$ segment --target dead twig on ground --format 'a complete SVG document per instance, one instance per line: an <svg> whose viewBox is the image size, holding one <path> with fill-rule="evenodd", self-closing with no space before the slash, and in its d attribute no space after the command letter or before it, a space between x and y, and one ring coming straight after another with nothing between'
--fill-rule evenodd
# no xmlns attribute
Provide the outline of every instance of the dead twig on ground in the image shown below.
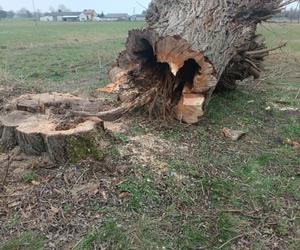
<svg viewBox="0 0 300 250"><path fill-rule="evenodd" d="M73 250L77 248L83 240L84 238L83 236L74 246L72 249Z"/></svg>
<svg viewBox="0 0 300 250"><path fill-rule="evenodd" d="M300 89L299 89L297 94L296 95L295 100L297 100L299 96L300 92Z"/></svg>
<svg viewBox="0 0 300 250"><path fill-rule="evenodd" d="M8 154L7 159L7 163L4 175L0 188L0 192L3 192L4 190L5 183L8 175L9 169L11 164L11 160L12 158L10 154Z"/></svg>
<svg viewBox="0 0 300 250"><path fill-rule="evenodd" d="M249 234L250 233L246 233L238 235L231 239L227 241L219 247L218 248L218 249L222 249L227 245L233 241L234 241L243 237Z"/></svg>
<svg viewBox="0 0 300 250"><path fill-rule="evenodd" d="M15 156L19 154L19 149L17 152L10 154L8 154L7 159L7 163L4 175L0 188L0 192L3 192L4 190L5 185L7 177L8 177L9 170L12 162L14 160Z"/></svg>
<svg viewBox="0 0 300 250"><path fill-rule="evenodd" d="M255 211L248 213L247 213L241 210L227 209L229 210L221 210L220 212L228 213L232 213L241 214L239 215L243 216L253 219L258 219L260 220L264 218L260 216L253 216L252 214L256 213L259 211Z"/></svg>
<svg viewBox="0 0 300 250"><path fill-rule="evenodd" d="M19 197L23 196L25 194L23 193L19 194L14 194L0 195L0 199L4 198Z"/></svg>

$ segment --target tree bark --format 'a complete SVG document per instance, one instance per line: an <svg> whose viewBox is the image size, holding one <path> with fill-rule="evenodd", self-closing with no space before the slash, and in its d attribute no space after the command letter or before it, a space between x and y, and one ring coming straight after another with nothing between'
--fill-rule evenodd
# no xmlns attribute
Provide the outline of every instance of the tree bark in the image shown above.
<svg viewBox="0 0 300 250"><path fill-rule="evenodd" d="M152 0L147 13L147 23L144 29L130 31L127 39L126 50L122 52L109 74L112 83L102 90L108 92L117 92L122 103L130 110L138 106L145 106L151 114L155 113L167 117L174 117L181 121L188 123L196 123L203 115L212 94L216 88L222 89L227 88L234 89L237 81L251 77L258 78L262 70L262 62L269 52L266 48L265 41L262 35L256 35L257 24L270 18L281 10L285 3L281 0L206 0Z"/></svg>

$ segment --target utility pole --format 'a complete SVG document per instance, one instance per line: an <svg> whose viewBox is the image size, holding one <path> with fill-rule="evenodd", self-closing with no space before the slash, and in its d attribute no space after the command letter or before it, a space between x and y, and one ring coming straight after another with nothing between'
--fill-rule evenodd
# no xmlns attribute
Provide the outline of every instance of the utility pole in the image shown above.
<svg viewBox="0 0 300 250"><path fill-rule="evenodd" d="M37 19L36 21L37 18L36 13L37 15L35 7L35 0L32 0L33 14L35 25L37 25Z"/></svg>
<svg viewBox="0 0 300 250"><path fill-rule="evenodd" d="M298 2L298 23L300 23L300 0Z"/></svg>
<svg viewBox="0 0 300 250"><path fill-rule="evenodd" d="M33 0L32 1L33 12L35 15L36 10L35 12L35 1Z"/></svg>

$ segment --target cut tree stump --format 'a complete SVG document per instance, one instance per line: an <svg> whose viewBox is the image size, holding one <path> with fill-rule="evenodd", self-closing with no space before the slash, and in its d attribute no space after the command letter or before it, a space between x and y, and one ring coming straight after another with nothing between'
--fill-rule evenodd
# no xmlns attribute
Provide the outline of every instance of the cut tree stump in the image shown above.
<svg viewBox="0 0 300 250"><path fill-rule="evenodd" d="M109 74L112 83L100 91L118 93L122 104L120 110L124 113L138 107L145 107L152 114L156 114L165 117L172 117L187 123L197 123L203 115L212 94L217 89L234 89L237 82L250 77L258 78L261 74L263 61L270 51L266 46L264 36L256 34L257 24L267 20L280 11L286 5L288 1L276 0L232 0L228 1L210 0L187 0L183 1L175 0L152 0L147 13L147 23L144 29L130 31L127 41L126 50L120 54L116 63L112 68Z"/></svg>
<svg viewBox="0 0 300 250"><path fill-rule="evenodd" d="M87 158L92 158L96 160L102 160L108 147L108 138L104 126L103 121L97 117L89 117L83 118L74 116L72 112L93 112L97 113L101 108L101 103L91 101L67 94L51 93L53 94L45 93L46 94L24 95L12 101L8 107L9 113L0 117L0 148L3 150L9 150L17 146L25 153L31 155L40 155L47 153L52 161L59 163L69 162L74 163Z"/></svg>

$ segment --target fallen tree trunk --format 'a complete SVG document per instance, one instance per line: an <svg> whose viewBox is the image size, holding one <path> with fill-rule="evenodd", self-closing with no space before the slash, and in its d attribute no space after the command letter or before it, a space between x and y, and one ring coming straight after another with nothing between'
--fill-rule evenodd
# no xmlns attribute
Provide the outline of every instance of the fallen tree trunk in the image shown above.
<svg viewBox="0 0 300 250"><path fill-rule="evenodd" d="M210 0L205 1L188 0L184 1L178 0L152 0L147 13L147 23L144 29L130 31L125 50L121 53L116 63L109 73L112 83L101 91L119 93L119 98L123 104L121 110L127 112L139 106L145 106L150 114L154 113L167 117L174 117L181 121L188 123L196 123L203 115L212 94L216 88L235 88L237 81L251 77L258 78L262 70L262 62L269 53L263 36L256 34L257 24L270 18L275 14L279 12L286 2L281 0L232 0L228 1Z"/></svg>

